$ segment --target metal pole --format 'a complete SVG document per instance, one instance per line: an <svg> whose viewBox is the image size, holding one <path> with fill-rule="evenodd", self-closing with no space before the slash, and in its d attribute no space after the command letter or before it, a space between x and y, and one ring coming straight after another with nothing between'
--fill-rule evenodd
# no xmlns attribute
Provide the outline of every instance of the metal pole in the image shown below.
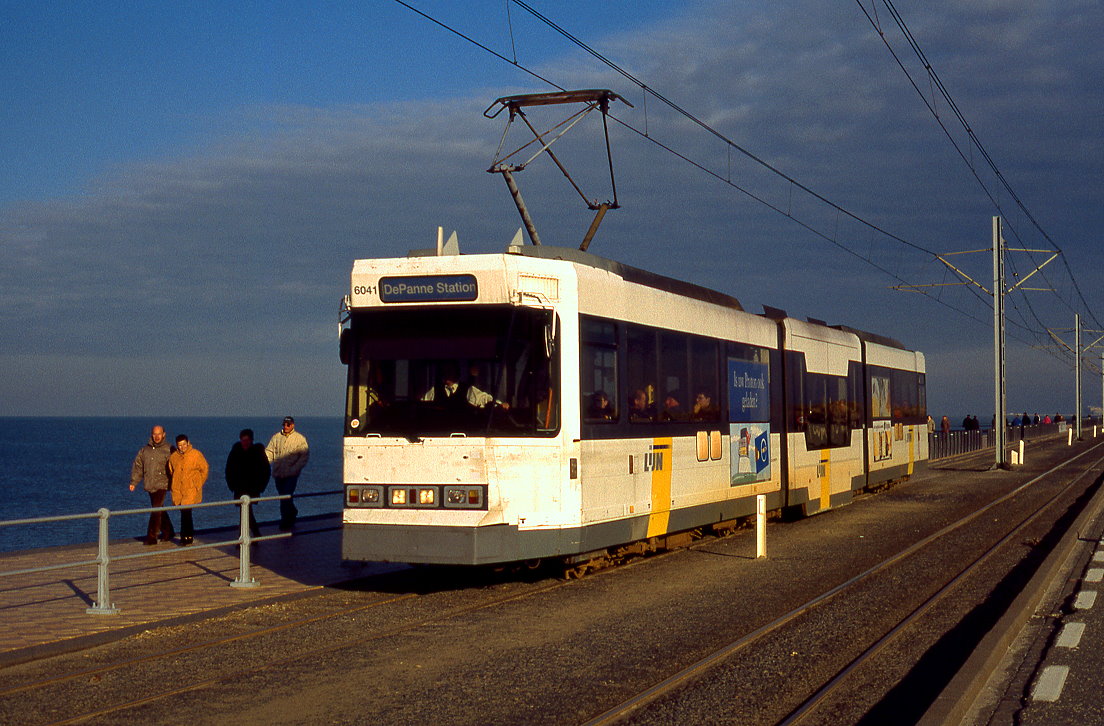
<svg viewBox="0 0 1104 726"><path fill-rule="evenodd" d="M1005 443L1006 439L1005 380L1004 294L1004 273L1002 224L1000 216L993 216L993 291L994 375L995 417L994 423L995 443L995 463L998 468L1006 464Z"/></svg>
<svg viewBox="0 0 1104 726"><path fill-rule="evenodd" d="M511 173L508 169L502 169L501 172L513 198L520 214L524 225L529 234L532 244L537 246L541 245L540 239L520 192L515 182Z"/></svg>
<svg viewBox="0 0 1104 726"><path fill-rule="evenodd" d="M98 511L99 516L97 568L98 572L97 581L97 599L93 606L85 609L87 614L115 614L119 612L110 601L109 578L109 554L108 550L109 536L109 510L101 507Z"/></svg>
<svg viewBox="0 0 1104 726"><path fill-rule="evenodd" d="M1082 426L1081 419L1082 401L1081 378L1081 354L1080 329L1080 320L1079 313L1075 313L1075 369L1076 383L1075 387L1076 395L1076 407L1074 415L1076 432L1076 436L1078 440L1082 440Z"/></svg>
<svg viewBox="0 0 1104 726"><path fill-rule="evenodd" d="M239 577L230 583L230 587L243 588L258 587L259 583L250 574L250 553L251 533L249 527L250 497L243 494L240 498Z"/></svg>
<svg viewBox="0 0 1104 726"><path fill-rule="evenodd" d="M756 521L757 547L756 558L766 558L766 534L765 530L766 522L766 496L762 494L756 496Z"/></svg>

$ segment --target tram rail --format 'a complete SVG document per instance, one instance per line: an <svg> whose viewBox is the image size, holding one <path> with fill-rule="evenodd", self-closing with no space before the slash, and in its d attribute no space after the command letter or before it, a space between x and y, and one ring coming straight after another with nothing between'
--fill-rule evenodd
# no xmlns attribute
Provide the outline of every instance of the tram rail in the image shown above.
<svg viewBox="0 0 1104 726"><path fill-rule="evenodd" d="M761 642L787 625L879 574L932 546L937 545L995 508L1017 497L1058 470L1095 451L1098 456L1090 465L1062 487L1060 495L1048 498L963 568L951 575L941 587L925 598L887 631L850 659L827 680L792 708L778 723L788 725L816 722L817 709L838 694L849 676L868 663L888 644L955 592L957 586L989 562L995 554L1013 543L1044 514L1069 503L1067 495L1084 485L1085 477L1091 474L1097 477L1104 460L1100 453L1103 444L1097 444L1024 483L1007 493L823 593L803 603L761 627L723 646L658 683L585 722L585 726L599 726L645 720L646 707L666 697L675 697L680 690L703 678L741 652ZM1098 477L1088 488L1098 487L1101 481ZM835 719L829 718L819 723L832 723Z"/></svg>

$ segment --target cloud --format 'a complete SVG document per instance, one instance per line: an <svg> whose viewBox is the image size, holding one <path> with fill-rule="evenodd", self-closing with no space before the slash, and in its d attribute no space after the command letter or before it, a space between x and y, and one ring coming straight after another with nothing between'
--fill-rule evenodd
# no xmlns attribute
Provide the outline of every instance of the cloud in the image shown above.
<svg viewBox="0 0 1104 726"><path fill-rule="evenodd" d="M498 88L487 78L487 89L464 88L450 99L323 108L289 105L244 108L221 125L221 137L183 154L115 168L77 195L0 209L0 233L7 263L0 269L0 335L21 379L0 392L7 401L17 388L41 392L21 411L57 411L74 399L90 414L122 399L121 409L140 410L149 403L134 389L81 385L82 380L108 381L113 368L139 377L143 359L176 377L193 368L253 373L187 379L203 389L199 404L243 406L266 399L269 380L286 380L287 389L316 391L313 381L326 379L338 398L342 384L333 349L338 307L354 257L392 256L431 244L437 224L458 230L465 251L498 251L520 224L501 181L485 172L506 119L486 120L480 115L495 96L546 88ZM596 40L600 50L741 146L825 196L895 234L938 252L987 246L990 206L857 7L830 6L810 1L767 6L747 3L702 3L644 31ZM949 339L963 334L986 341L987 331L933 303L887 290L896 280L857 261L831 243L616 124L610 126L621 209L608 214L591 251L736 294L753 312L762 303L932 346L931 361L944 362ZM944 2L911 11L910 26L1008 178L1073 256L1096 260L1095 231L1104 220L1098 199L1104 150L1098 131L1104 93L1098 83L1104 54L1093 37L1104 16L1097 4L987 3ZM808 196L581 53L571 52L537 69L566 87L610 87L636 106L614 106L618 117L902 278L918 282L942 279L944 268ZM544 158L517 177L546 243L576 246L593 215ZM557 147L589 197L605 199L610 193L597 118L588 120ZM938 294L986 319L976 297L951 289ZM1009 224L1027 236L1028 220L1010 211ZM1100 289L1098 274L1085 271L1084 288ZM1034 312L1064 316L1041 301ZM65 374L66 360L89 373ZM989 262L976 262L982 280ZM314 413L337 411L329 402Z"/></svg>

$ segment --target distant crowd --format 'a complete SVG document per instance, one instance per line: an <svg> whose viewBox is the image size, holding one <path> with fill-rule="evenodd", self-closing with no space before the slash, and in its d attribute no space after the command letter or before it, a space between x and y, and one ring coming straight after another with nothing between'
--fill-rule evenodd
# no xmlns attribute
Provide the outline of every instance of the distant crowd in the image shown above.
<svg viewBox="0 0 1104 726"><path fill-rule="evenodd" d="M1060 423L1066 421L1062 414L1056 413L1053 418L1049 415L1045 415L1041 418L1037 413L1030 417L1025 411L1022 416L1016 415L1008 421L1008 426L1019 427L1043 424ZM968 415L962 420L961 430L967 431L980 430L981 426L977 416ZM948 416L943 416L939 427L940 431L946 434L952 430L951 422ZM928 421L929 432L935 432L935 427L934 421L930 415ZM990 422L990 430L995 424L995 415Z"/></svg>
<svg viewBox="0 0 1104 726"><path fill-rule="evenodd" d="M163 425L153 425L148 443L138 451L132 465L129 491L135 491L139 483L149 495L152 508L164 507L170 494L173 505L186 507L180 510L180 545L187 546L194 542L194 521L191 506L202 503L202 493L209 474L209 465L201 451L193 446L187 435L182 433L175 437L175 446L169 445ZM248 428L241 430L238 442L234 443L226 459L225 480L235 498L246 495L252 498L259 497L267 487L270 477L275 483L277 492L282 495L292 495L309 457L309 446L306 438L296 430L294 417L287 416L265 447L254 443L254 432ZM145 546L172 541L176 535L168 511L151 512L144 540ZM280 530L287 531L294 527L298 512L291 498L280 501ZM260 530L251 505L249 506L249 525L252 537L260 537Z"/></svg>

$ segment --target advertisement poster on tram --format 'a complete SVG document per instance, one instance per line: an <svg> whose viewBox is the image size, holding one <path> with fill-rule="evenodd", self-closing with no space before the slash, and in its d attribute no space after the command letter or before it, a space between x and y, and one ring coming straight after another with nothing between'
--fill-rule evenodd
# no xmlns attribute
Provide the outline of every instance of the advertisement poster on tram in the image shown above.
<svg viewBox="0 0 1104 726"><path fill-rule="evenodd" d="M729 357L727 361L731 459L730 481L732 486L770 480L770 442L769 366L765 363Z"/></svg>
<svg viewBox="0 0 1104 726"><path fill-rule="evenodd" d="M893 448L893 428L889 420L882 420L878 421L874 421L871 428L871 435L872 439L871 446L874 461L882 461L892 458Z"/></svg>
<svg viewBox="0 0 1104 726"><path fill-rule="evenodd" d="M727 360L728 380L728 394L730 422L759 422L770 421L769 381L769 369L768 364L733 358Z"/></svg>
<svg viewBox="0 0 1104 726"><path fill-rule="evenodd" d="M730 445L731 451L730 482L732 486L770 480L771 471L770 462L770 427L768 423L730 424Z"/></svg>

